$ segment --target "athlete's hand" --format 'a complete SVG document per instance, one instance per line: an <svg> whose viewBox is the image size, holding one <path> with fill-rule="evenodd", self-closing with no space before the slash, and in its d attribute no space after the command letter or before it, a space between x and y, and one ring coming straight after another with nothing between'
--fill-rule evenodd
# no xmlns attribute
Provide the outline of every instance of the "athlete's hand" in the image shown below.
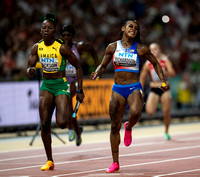
<svg viewBox="0 0 200 177"><path fill-rule="evenodd" d="M164 93L166 91L169 90L169 84L165 82L163 82L159 88L163 90Z"/></svg>
<svg viewBox="0 0 200 177"><path fill-rule="evenodd" d="M82 103L85 96L83 92L79 93L76 94L76 99L80 101Z"/></svg>
<svg viewBox="0 0 200 177"><path fill-rule="evenodd" d="M98 73L96 72L92 72L90 76L91 79L94 80L98 77Z"/></svg>
<svg viewBox="0 0 200 177"><path fill-rule="evenodd" d="M36 70L36 68L34 67L28 67L27 72L27 73L29 77L33 77Z"/></svg>

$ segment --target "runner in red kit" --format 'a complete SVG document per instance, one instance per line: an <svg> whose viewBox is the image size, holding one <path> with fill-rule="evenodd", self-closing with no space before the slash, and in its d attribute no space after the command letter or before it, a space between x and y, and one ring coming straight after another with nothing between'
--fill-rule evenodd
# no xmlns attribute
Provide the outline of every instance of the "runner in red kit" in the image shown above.
<svg viewBox="0 0 200 177"><path fill-rule="evenodd" d="M153 115L157 109L157 108L159 101L161 101L163 114L165 127L165 138L166 140L170 140L171 138L168 132L169 130L170 122L171 118L170 116L171 98L171 94L170 90L168 90L164 92L160 88L161 82L151 62L146 62L141 73L140 80L140 81L144 89L144 84L148 73L149 73L151 81L150 82L150 88L151 90L148 96L146 104L146 111L149 115ZM152 43L150 46L151 51L159 62L161 66L165 76L166 81L168 76L173 77L175 76L175 72L174 70L171 62L166 55L161 52L160 46L156 43Z"/></svg>

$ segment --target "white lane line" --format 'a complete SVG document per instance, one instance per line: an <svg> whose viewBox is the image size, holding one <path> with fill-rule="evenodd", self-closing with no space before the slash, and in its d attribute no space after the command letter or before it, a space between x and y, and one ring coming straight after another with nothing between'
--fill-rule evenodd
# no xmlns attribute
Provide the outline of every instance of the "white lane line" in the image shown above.
<svg viewBox="0 0 200 177"><path fill-rule="evenodd" d="M152 177L157 177L168 176L173 175L186 173L193 172L200 171L200 169L195 169L191 170L183 171L171 173L158 175ZM192 176L192 175L191 174L191 176Z"/></svg>
<svg viewBox="0 0 200 177"><path fill-rule="evenodd" d="M195 145L197 146L189 146L185 147L173 148L167 149L157 150L142 152L126 154L121 155L118 157L124 157L128 156L128 157L132 156L148 154L164 152L175 151L184 150L189 149L200 148L200 145ZM69 164L74 163L89 162L87 161L101 160L111 158L111 156L106 156L102 157L94 158L79 160L72 161L60 162L56 163L56 165ZM30 168L41 167L41 165L37 165L33 166L29 166L14 168L0 170L0 172L7 171L20 170Z"/></svg>
<svg viewBox="0 0 200 177"><path fill-rule="evenodd" d="M62 152L58 153L53 153L54 156L59 155L73 154L89 152L96 151L100 151L110 149L110 146L102 148L96 148L83 150L75 151ZM4 159L0 159L0 162L2 162L14 160L30 159L44 157L47 155L43 154L41 155L28 156L20 157L10 158ZM131 146L130 147L134 146L135 147L151 145L162 144L166 143L166 141L161 141L157 142L150 142L146 143L134 144ZM200 137L196 137L192 138L185 138L181 139L180 137L179 141L196 140L200 140ZM123 145L120 145L120 148L128 148Z"/></svg>
<svg viewBox="0 0 200 177"><path fill-rule="evenodd" d="M191 140L199 140L200 138L198 137L190 138L190 137L182 139L181 137L177 137L175 136L193 135L193 134L195 135L200 133L199 131L195 131L197 132L183 133L178 133L171 135L175 138L172 139L172 141L175 140L175 142L178 138L178 141ZM151 140L153 138L161 138L164 136L157 135L159 136L152 135L154 136L142 137L134 137L135 140L142 140L140 139L144 140L145 138L145 140L149 139ZM0 152L0 154L8 153L19 152L27 151L26 147L25 149L12 150L4 151ZM45 148L41 147L34 147L34 149L29 149L32 151L42 150ZM109 141L103 141L99 142L95 142L95 143L96 144L109 143ZM58 146L54 146L54 148L60 148L64 146L62 145L56 145ZM71 147L75 145L69 144L66 146ZM90 142L85 144L88 144L86 145L93 144L94 144L94 143ZM0 142L2 141L6 141L4 140L0 140ZM151 128L150 126L149 128Z"/></svg>
<svg viewBox="0 0 200 177"><path fill-rule="evenodd" d="M200 156L193 156L189 157L179 158L164 160L160 161L148 162L136 164L121 166L120 167L120 168L124 168L137 166L148 165L160 163L162 163L176 161L181 160L185 160L197 158L200 158ZM106 170L104 169L95 169L97 170L92 170L79 172L73 173L64 174L52 176L53 177L69 176L74 175L82 174L86 173L90 173L100 171Z"/></svg>
<svg viewBox="0 0 200 177"><path fill-rule="evenodd" d="M25 148L23 149L12 150L4 151L0 152L0 154L12 153L19 152L27 151L27 148ZM56 149L57 148L61 148L67 145L67 147L74 147L74 144L68 144L64 145L55 145L54 148ZM32 151L43 150L44 149L43 145L42 147L33 147L33 149L31 148L32 149L28 149ZM95 145L104 143L107 144L105 143L109 144L109 141L103 141L99 142L95 142ZM92 143L84 143L88 145L93 144L94 146L94 143L90 142Z"/></svg>
<svg viewBox="0 0 200 177"><path fill-rule="evenodd" d="M110 149L110 146L107 147L99 148L88 149L75 151L61 152L57 153L53 153L53 156L60 155L73 154L83 153L95 151L100 151ZM0 159L0 163L2 160L3 162L8 161L15 160L30 159L28 158L32 159L35 158L44 157L47 155L43 154L42 155L26 156L22 157L10 158L4 159ZM146 146L160 144L164 144L164 142L148 142L150 143L145 143L135 144L134 147ZM126 148L128 147L122 146L119 147L122 148Z"/></svg>

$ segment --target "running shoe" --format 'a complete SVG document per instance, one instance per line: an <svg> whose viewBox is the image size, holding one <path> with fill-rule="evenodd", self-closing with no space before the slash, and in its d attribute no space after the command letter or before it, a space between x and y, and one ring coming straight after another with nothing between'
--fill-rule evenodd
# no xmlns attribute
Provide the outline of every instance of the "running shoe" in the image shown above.
<svg viewBox="0 0 200 177"><path fill-rule="evenodd" d="M82 142L82 140L81 135L83 131L83 127L81 126L79 127L80 131L80 135L76 135L76 146L80 146Z"/></svg>
<svg viewBox="0 0 200 177"><path fill-rule="evenodd" d="M50 161L46 161L48 162L43 166L41 167L41 171L54 170L54 162L53 162L49 160Z"/></svg>
<svg viewBox="0 0 200 177"><path fill-rule="evenodd" d="M69 139L69 141L71 141L75 140L75 130L73 129L69 129L68 133Z"/></svg>
<svg viewBox="0 0 200 177"><path fill-rule="evenodd" d="M132 130L130 130L130 131L126 129L126 127L128 123L128 122L129 121L125 122L124 126L125 130L124 141L125 146L129 146L132 142Z"/></svg>
<svg viewBox="0 0 200 177"><path fill-rule="evenodd" d="M165 133L165 139L167 140L171 140L171 138L169 134L167 133Z"/></svg>
<svg viewBox="0 0 200 177"><path fill-rule="evenodd" d="M120 168L119 166L120 165L116 163L118 162L114 162L107 170L106 168L106 173L109 173L118 172Z"/></svg>

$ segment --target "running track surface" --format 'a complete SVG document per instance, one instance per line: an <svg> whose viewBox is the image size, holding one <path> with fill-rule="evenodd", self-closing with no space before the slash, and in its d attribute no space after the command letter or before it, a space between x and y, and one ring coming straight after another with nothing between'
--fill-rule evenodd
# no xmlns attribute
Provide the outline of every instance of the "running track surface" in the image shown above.
<svg viewBox="0 0 200 177"><path fill-rule="evenodd" d="M54 171L40 171L40 167L46 163L46 157L43 148L27 150L21 150L5 152L0 152L0 176L3 177L47 177L60 177L64 176L77 177L105 177L103 176L111 177L115 176L124 177L160 177L164 176L189 177L200 177L200 131L189 133L173 135L172 140L168 141L164 140L163 137L153 136L155 137L141 138L133 139L132 145L128 147L125 147L122 139L120 146L120 171L116 173L105 173L105 169L111 165L112 160L109 141L90 143L83 143L79 148L74 145L69 146L65 145L53 147L53 155L55 163L55 167Z"/></svg>

